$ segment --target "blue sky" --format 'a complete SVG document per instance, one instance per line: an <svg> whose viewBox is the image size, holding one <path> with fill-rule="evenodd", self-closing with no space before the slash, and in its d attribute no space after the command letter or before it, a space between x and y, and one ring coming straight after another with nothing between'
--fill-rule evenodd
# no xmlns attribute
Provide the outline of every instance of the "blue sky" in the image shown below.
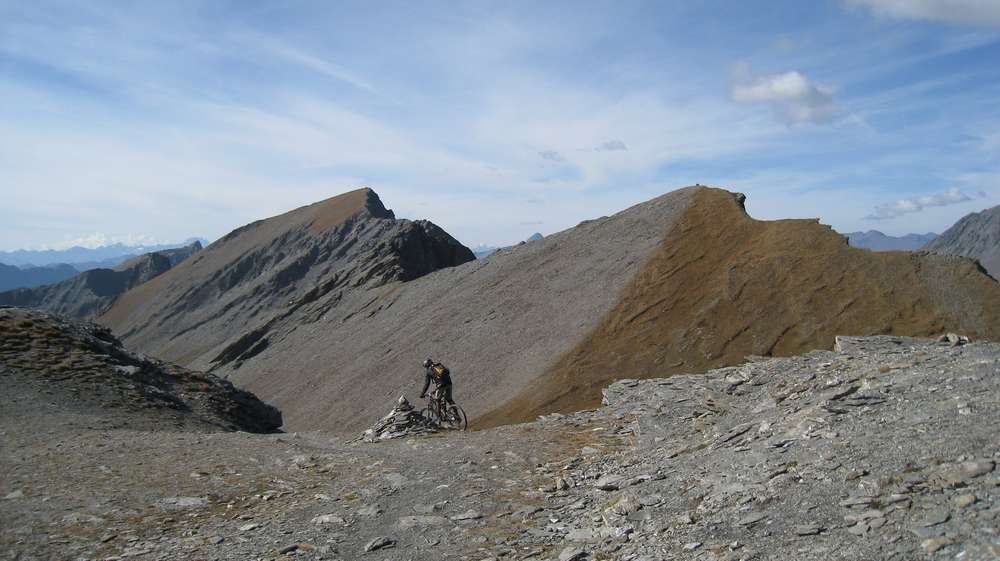
<svg viewBox="0 0 1000 561"><path fill-rule="evenodd" d="M512 243L536 231L548 234L695 182L746 192L750 212L757 218L817 217L841 231L877 229L893 234L942 230L966 213L1000 204L1000 2L993 0L871 0L707 2L250 2L30 2L0 1L0 250L122 240L177 241L193 236L218 237L238 226L366 184L402 217L432 219L468 245Z"/></svg>

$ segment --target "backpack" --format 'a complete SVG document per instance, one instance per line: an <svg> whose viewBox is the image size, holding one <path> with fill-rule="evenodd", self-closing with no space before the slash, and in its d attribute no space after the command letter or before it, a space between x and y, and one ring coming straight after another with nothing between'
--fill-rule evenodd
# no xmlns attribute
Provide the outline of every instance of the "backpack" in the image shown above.
<svg viewBox="0 0 1000 561"><path fill-rule="evenodd" d="M435 363L431 367L437 378L440 379L449 374L449 370L443 365L439 363Z"/></svg>

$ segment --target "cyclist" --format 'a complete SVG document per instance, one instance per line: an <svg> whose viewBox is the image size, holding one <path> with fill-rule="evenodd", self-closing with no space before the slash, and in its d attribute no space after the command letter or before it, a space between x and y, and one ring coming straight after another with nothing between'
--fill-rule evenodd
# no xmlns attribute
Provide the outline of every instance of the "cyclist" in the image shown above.
<svg viewBox="0 0 1000 561"><path fill-rule="evenodd" d="M425 383L419 397L424 398L432 380L436 387L435 391L437 398L443 398L447 404L454 405L452 394L452 382L449 369L442 364L434 361L430 358L426 358L422 365L425 369Z"/></svg>

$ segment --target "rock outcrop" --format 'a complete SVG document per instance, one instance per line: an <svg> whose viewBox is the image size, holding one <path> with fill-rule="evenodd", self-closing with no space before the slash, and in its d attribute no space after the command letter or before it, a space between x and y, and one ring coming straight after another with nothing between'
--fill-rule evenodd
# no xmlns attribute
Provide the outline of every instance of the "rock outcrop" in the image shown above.
<svg viewBox="0 0 1000 561"><path fill-rule="evenodd" d="M165 272L202 248L200 242L195 241L190 246L145 254L128 260L114 269L90 269L58 283L31 288L17 289L0 293L0 305L7 305L42 309L53 313L81 319L91 318L105 311L120 295L133 288L149 281Z"/></svg>
<svg viewBox="0 0 1000 561"><path fill-rule="evenodd" d="M430 355L452 369L456 399L479 427L529 420L548 412L566 412L597 405L602 388L619 377L659 377L740 363L746 355L790 355L833 346L835 334L889 334L928 336L951 330L979 338L1000 338L1000 286L966 258L926 254L876 253L849 247L843 236L814 220L757 221L748 216L738 194L698 186L677 190L619 213L457 266L434 251L406 251L413 259L403 259L384 238L430 240L417 224L377 217L387 212L380 206L360 208L374 195L347 194L354 207L333 200L238 230L194 259L123 297L101 320L142 351L221 375L279 405L291 430L328 429L358 434L383 413L381 403L417 389L422 380L421 360ZM322 235L311 235L309 225L332 208L352 208L362 219L322 222L337 225ZM441 232L434 248L450 248Z"/></svg>
<svg viewBox="0 0 1000 561"><path fill-rule="evenodd" d="M13 400L23 406L44 396L45 404L57 406L60 413L71 412L93 420L99 419L109 428L151 429L240 430L252 432L273 432L282 425L280 412L250 393L236 388L229 382L208 374L199 373L130 352L104 327L85 322L77 323L40 311L3 306L0 310L0 377L3 381L5 407L15 407L8 401Z"/></svg>
<svg viewBox="0 0 1000 561"><path fill-rule="evenodd" d="M369 442L376 442L390 439L430 434L438 431L438 427L432 420L425 417L409 403L405 397L401 396L391 411L362 434L362 440Z"/></svg>
<svg viewBox="0 0 1000 561"><path fill-rule="evenodd" d="M929 251L944 254L965 256L979 260L985 269L995 278L1000 279L1000 206L996 206L977 213L971 213L963 218L924 248Z"/></svg>

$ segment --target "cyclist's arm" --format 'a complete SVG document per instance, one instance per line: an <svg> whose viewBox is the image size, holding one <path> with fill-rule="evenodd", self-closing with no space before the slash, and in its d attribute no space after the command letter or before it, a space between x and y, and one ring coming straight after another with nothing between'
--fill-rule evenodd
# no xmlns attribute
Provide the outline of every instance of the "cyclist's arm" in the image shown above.
<svg viewBox="0 0 1000 561"><path fill-rule="evenodd" d="M425 395L428 389L431 382L431 380L430 375L425 373L425 382L423 388L420 393L421 396Z"/></svg>

